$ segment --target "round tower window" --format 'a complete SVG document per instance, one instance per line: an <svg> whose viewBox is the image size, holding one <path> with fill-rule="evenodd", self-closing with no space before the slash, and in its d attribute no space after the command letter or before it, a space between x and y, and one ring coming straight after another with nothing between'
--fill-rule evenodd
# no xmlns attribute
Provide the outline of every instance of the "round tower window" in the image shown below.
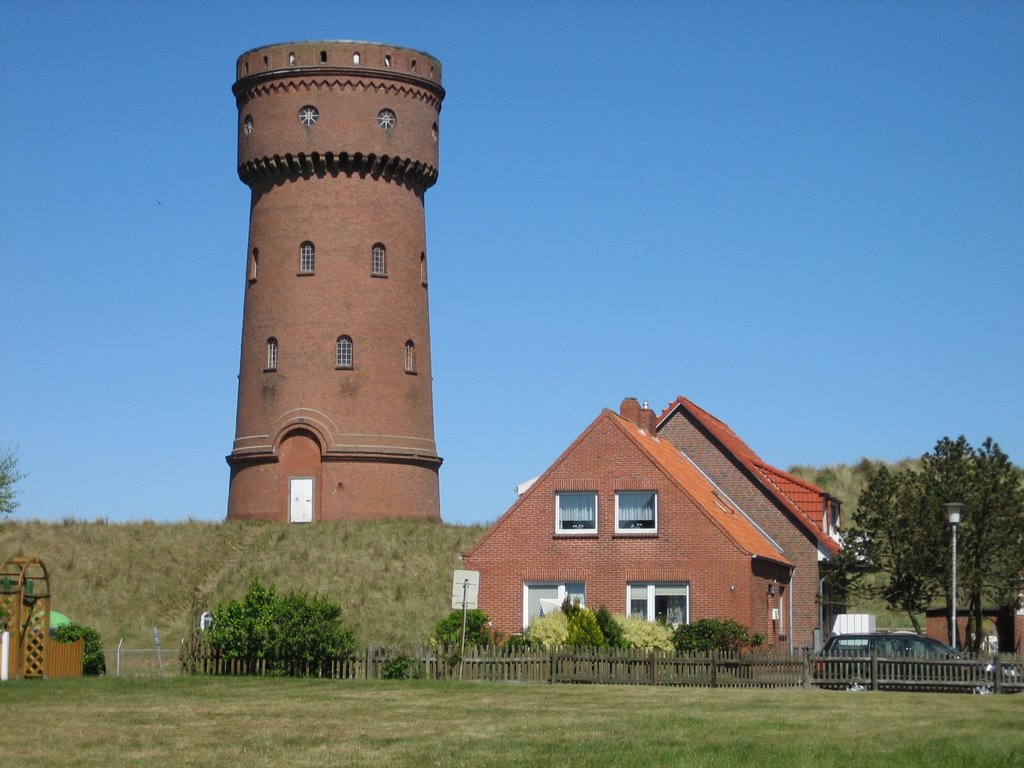
<svg viewBox="0 0 1024 768"><path fill-rule="evenodd" d="M319 116L318 110L313 106L305 106L300 110L299 115L300 122L307 127L314 125L317 121Z"/></svg>
<svg viewBox="0 0 1024 768"><path fill-rule="evenodd" d="M244 120L244 133L247 135L251 135L253 132L254 124L253 119L251 115L247 115Z"/></svg>
<svg viewBox="0 0 1024 768"><path fill-rule="evenodd" d="M377 119L380 127L386 130L390 130L396 125L397 119L395 113L389 109L383 109L378 114Z"/></svg>

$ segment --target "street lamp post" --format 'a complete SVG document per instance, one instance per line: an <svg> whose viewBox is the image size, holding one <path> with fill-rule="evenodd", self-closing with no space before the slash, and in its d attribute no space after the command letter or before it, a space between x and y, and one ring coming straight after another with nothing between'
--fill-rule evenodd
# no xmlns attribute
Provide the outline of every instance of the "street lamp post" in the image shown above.
<svg viewBox="0 0 1024 768"><path fill-rule="evenodd" d="M960 521L963 504L958 502L946 503L948 519L952 535L952 579L950 612L951 616L950 622L951 630L951 645L953 649L957 650L957 528Z"/></svg>

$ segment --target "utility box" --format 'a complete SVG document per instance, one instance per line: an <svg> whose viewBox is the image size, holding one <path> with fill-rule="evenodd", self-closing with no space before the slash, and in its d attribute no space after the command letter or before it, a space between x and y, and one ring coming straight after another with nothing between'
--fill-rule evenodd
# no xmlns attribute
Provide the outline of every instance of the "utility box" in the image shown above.
<svg viewBox="0 0 1024 768"><path fill-rule="evenodd" d="M832 633L836 635L874 633L876 630L876 616L872 614L841 614L836 616L832 629Z"/></svg>

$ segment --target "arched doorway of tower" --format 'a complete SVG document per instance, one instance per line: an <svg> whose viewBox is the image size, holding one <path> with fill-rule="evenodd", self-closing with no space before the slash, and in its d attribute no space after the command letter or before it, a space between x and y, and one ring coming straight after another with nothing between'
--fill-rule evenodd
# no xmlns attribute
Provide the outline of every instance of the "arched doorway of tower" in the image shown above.
<svg viewBox="0 0 1024 768"><path fill-rule="evenodd" d="M281 441L279 452L282 484L282 494L285 500L284 510L288 523L309 523L319 518L317 511L319 507L319 488L321 480L321 451L320 442L314 433L303 428L288 433Z"/></svg>

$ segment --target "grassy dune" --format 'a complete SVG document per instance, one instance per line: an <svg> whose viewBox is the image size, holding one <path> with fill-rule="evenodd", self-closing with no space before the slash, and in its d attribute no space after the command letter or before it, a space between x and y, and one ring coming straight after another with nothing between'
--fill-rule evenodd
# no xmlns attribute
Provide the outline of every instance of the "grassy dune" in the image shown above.
<svg viewBox="0 0 1024 768"><path fill-rule="evenodd" d="M257 577L285 591L292 589L327 596L342 605L346 619L359 627L357 637L361 643L399 644L423 642L449 607L451 572L459 566L458 555L472 546L486 528L413 521L322 523L312 526L287 526L263 523L133 523L77 522L51 523L11 521L0 530L0 560L16 556L39 557L47 567L51 579L52 608L98 630L109 648L123 638L126 647L150 647L153 625L160 627L164 645L171 646L187 633L194 591L205 610L221 601L242 596L250 580Z"/></svg>

